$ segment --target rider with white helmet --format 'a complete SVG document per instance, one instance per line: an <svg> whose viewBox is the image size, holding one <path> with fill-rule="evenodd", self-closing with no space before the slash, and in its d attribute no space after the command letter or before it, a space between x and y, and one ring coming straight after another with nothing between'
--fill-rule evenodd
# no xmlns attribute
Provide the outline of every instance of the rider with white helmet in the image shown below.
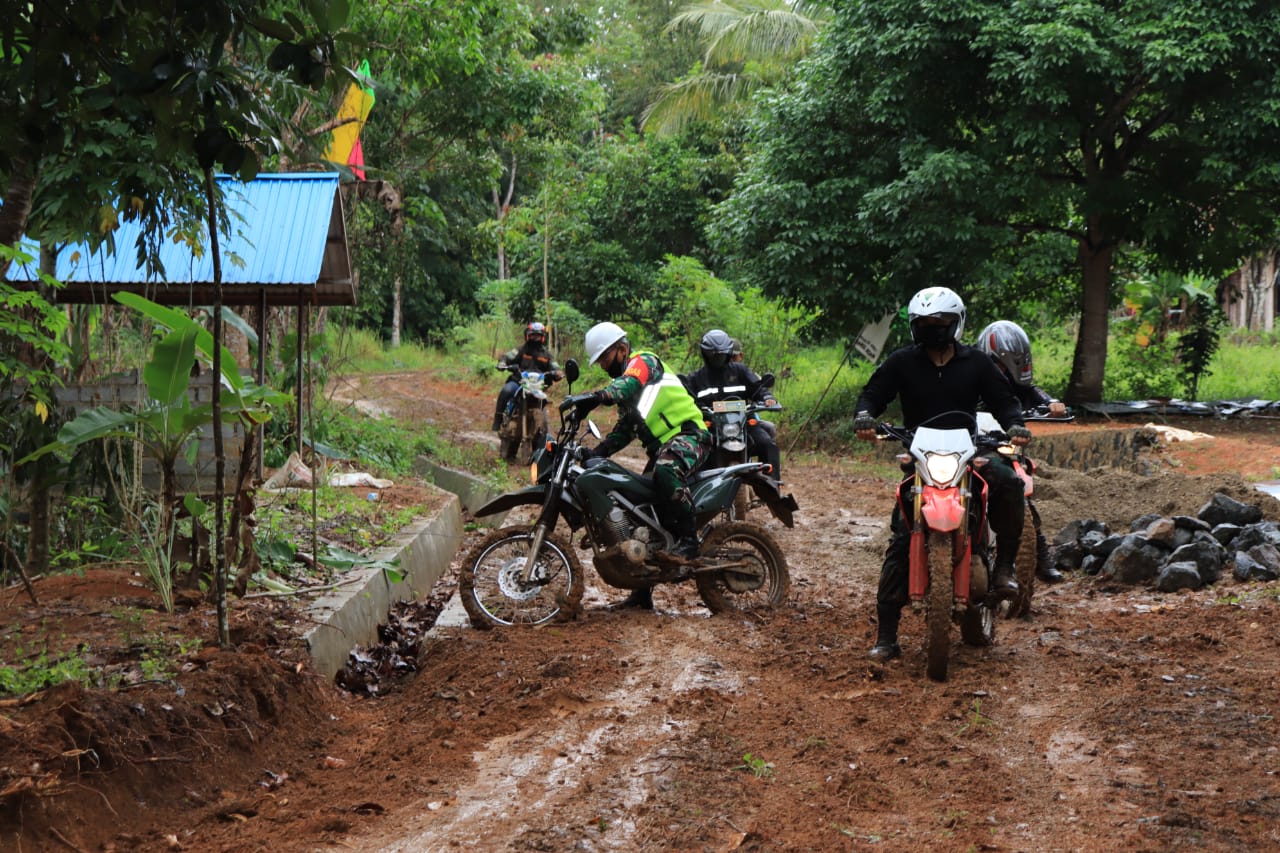
<svg viewBox="0 0 1280 853"><path fill-rule="evenodd" d="M599 365L613 380L600 390L566 398L560 409L575 407L581 415L600 405L618 405L619 415L615 427L593 451L593 456L608 457L638 437L654 463L653 480L659 494L665 501L669 527L678 538L672 556L685 560L695 559L699 549L692 497L686 481L706 458L713 442L703 423L701 412L675 372L669 369L656 354L645 350L633 351L624 330L612 322L602 322L587 331L584 342L589 363ZM621 606L653 608L650 588L634 590Z"/></svg>
<svg viewBox="0 0 1280 853"><path fill-rule="evenodd" d="M963 299L946 287L928 287L915 294L907 307L913 344L895 351L875 370L857 399L854 427L859 438L873 440L876 436L876 418L896 397L901 405L903 425L912 431L927 421L933 428L973 429L979 403L994 415L1014 443L1027 444L1031 438L1022 418L1022 407L994 363L979 350L960 343L966 317ZM988 485L988 516L997 540L997 554L991 588L1000 595L1016 595L1013 564L1021 536L1025 509L1022 482L1010 465L988 465L983 472ZM908 602L908 551L911 534L896 504L891 521L892 536L886 551L877 594L877 640L869 655L875 661L886 661L902 655L897 636L902 607Z"/></svg>

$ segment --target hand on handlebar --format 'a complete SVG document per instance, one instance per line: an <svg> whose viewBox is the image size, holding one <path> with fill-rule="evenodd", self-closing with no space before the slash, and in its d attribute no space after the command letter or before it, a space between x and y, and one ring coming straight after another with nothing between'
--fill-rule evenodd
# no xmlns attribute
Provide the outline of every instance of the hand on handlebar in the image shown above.
<svg viewBox="0 0 1280 853"><path fill-rule="evenodd" d="M869 412L863 411L859 411L856 415L854 422L854 427L856 435L859 439L866 440L875 440L877 436L876 431L876 422Z"/></svg>
<svg viewBox="0 0 1280 853"><path fill-rule="evenodd" d="M598 392L589 392L568 397L561 403L559 408L562 415L573 409L579 418L584 417L602 402Z"/></svg>
<svg viewBox="0 0 1280 853"><path fill-rule="evenodd" d="M1024 447L1030 444L1032 440L1032 435L1029 429L1022 425L1015 425L1009 428L1007 434L1011 444L1020 447Z"/></svg>

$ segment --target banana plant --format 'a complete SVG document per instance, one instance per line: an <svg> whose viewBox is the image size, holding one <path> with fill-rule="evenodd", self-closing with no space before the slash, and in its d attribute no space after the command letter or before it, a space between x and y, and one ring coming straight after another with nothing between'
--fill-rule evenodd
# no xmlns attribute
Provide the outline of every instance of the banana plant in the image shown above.
<svg viewBox="0 0 1280 853"><path fill-rule="evenodd" d="M148 398L135 408L120 411L103 406L84 411L60 429L55 440L18 461L22 465L53 452L66 458L78 447L92 441L111 439L137 442L159 465L161 476L160 512L157 542L173 543L174 510L177 500L177 461L186 453L193 465L200 433L213 425L213 403L194 403L189 392L192 371L198 358L208 364L211 360L213 341L211 333L183 312L162 306L135 294L121 293L113 295L119 302L142 313L163 330L142 373ZM221 359L222 374L219 378L222 426L240 423L247 431L269 420L274 408L287 405L290 397L267 386L259 386L240 375L233 357L224 347Z"/></svg>

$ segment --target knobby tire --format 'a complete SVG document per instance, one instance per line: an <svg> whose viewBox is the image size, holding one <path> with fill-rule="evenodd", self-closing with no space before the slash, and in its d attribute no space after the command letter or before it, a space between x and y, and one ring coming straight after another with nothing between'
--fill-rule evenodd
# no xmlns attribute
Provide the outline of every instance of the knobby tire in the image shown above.
<svg viewBox="0 0 1280 853"><path fill-rule="evenodd" d="M783 552L775 539L763 528L747 522L735 521L713 528L701 545L699 562L712 565L716 560L750 563L764 574L758 585L733 578L731 572L719 571L699 572L696 576L696 584L700 597L713 614L732 612L757 612L775 609L787 599L790 583L789 572Z"/></svg>
<svg viewBox="0 0 1280 853"><path fill-rule="evenodd" d="M953 598L953 582L952 575L953 555L952 534L929 530L926 543L929 574L929 584L926 596L926 671L929 678L938 681L946 680L948 670L951 636L951 618Z"/></svg>
<svg viewBox="0 0 1280 853"><path fill-rule="evenodd" d="M459 596L473 626L479 629L517 625L538 625L551 621L566 612L578 614L584 589L584 576L580 562L573 548L558 535L548 534L539 553L539 564L545 567L547 583L528 589L520 589L517 580L524 567L532 537L532 526L523 525L503 528L490 532L468 550L459 568Z"/></svg>

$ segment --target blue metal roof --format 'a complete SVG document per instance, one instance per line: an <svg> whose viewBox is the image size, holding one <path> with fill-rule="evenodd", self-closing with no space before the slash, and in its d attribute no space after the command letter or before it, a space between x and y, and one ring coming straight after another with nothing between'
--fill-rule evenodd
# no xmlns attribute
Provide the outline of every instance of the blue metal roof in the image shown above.
<svg viewBox="0 0 1280 853"><path fill-rule="evenodd" d="M261 174L248 183L223 175L218 180L226 201L231 233L219 235L224 293L229 301L256 302L265 288L273 305L297 302L299 288L310 288L304 299L319 304L355 304L337 173L301 173ZM159 253L164 277L149 276L138 264L134 244L142 229L138 222L121 222L114 235L116 253L110 254L105 245L92 253L86 243L67 246L59 254L55 277L67 286L54 297L60 302L99 302L112 290L135 290L154 297L157 289L174 291L163 301L202 302L191 286L212 285L213 269L211 252L193 253L188 245L165 240ZM15 283L35 281L38 265L14 265L8 270L8 279ZM38 258L38 244L26 239L23 247Z"/></svg>

